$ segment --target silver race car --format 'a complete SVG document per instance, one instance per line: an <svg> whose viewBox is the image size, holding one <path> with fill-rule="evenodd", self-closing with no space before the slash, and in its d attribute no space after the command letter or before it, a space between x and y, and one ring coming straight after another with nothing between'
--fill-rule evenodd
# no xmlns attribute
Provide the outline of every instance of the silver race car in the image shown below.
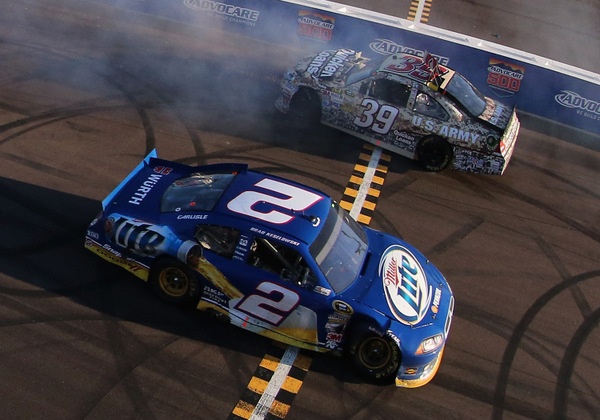
<svg viewBox="0 0 600 420"><path fill-rule="evenodd" d="M422 57L406 54L396 54L375 59L363 58L360 53L349 49L324 50L315 56L305 58L285 74L281 84L282 94L275 103L278 110L306 123L320 122L401 155L418 160L428 171L440 171L448 167L462 171L489 174L503 174L514 150L520 126L515 110L485 96L458 72L438 64L430 53Z"/></svg>

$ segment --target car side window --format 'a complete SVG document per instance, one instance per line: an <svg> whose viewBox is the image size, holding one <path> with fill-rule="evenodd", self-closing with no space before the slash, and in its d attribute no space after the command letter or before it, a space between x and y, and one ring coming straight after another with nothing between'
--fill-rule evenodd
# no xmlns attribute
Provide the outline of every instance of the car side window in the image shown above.
<svg viewBox="0 0 600 420"><path fill-rule="evenodd" d="M316 283L316 278L306 263L303 257L297 250L275 241L271 241L264 238L256 237L253 242L250 251L248 259L248 264L279 276L284 281L294 283L305 288L312 289Z"/></svg>
<svg viewBox="0 0 600 420"><path fill-rule="evenodd" d="M435 98L428 94L423 92L419 92L416 97L414 106L413 111L426 116L445 121L449 120L449 114Z"/></svg>
<svg viewBox="0 0 600 420"><path fill-rule="evenodd" d="M240 232L235 229L228 227L213 225L200 225L196 228L195 237L205 250L206 249L228 258L232 258L237 244Z"/></svg>
<svg viewBox="0 0 600 420"><path fill-rule="evenodd" d="M369 94L374 98L381 100L400 107L406 107L410 94L411 90L410 86L392 80L384 79L372 80Z"/></svg>

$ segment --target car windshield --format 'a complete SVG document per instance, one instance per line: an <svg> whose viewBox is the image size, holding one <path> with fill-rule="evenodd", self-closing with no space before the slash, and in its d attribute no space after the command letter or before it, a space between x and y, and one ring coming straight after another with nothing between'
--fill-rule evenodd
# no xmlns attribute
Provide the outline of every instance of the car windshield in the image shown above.
<svg viewBox="0 0 600 420"><path fill-rule="evenodd" d="M332 201L332 206L322 229L309 250L324 275L327 279L335 293L339 293L346 289L355 281L359 274L365 258L368 247L366 234L363 228L343 209L336 203Z"/></svg>
<svg viewBox="0 0 600 420"><path fill-rule="evenodd" d="M162 197L161 206L161 212L184 211L211 211L225 190L229 185L235 176L235 174L209 174L195 173L188 177L179 179L169 186Z"/></svg>
<svg viewBox="0 0 600 420"><path fill-rule="evenodd" d="M486 101L484 95L475 88L471 83L458 73L455 73L446 87L446 92L452 96L457 101L465 107L468 112L474 116L478 116L482 114L486 107Z"/></svg>

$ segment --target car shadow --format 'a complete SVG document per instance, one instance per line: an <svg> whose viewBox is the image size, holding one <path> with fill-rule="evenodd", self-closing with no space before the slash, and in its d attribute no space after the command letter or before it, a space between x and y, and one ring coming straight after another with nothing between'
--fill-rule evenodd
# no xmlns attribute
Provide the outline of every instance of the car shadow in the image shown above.
<svg viewBox="0 0 600 420"><path fill-rule="evenodd" d="M102 208L99 201L11 179L0 177L0 231L4 232L0 237L0 298L24 303L23 307L32 309L26 315L38 322L56 321L57 313L44 312L40 299L54 300L59 296L98 312L104 317L138 324L196 341L200 347L203 343L261 358L273 343L270 339L245 331L226 322L195 310L195 305L177 307L164 303L155 296L149 286L124 270L101 259L83 248L86 227ZM326 361L315 363L313 371L317 370L345 382L363 382L349 371L343 358L307 352ZM11 321L5 320L3 327Z"/></svg>

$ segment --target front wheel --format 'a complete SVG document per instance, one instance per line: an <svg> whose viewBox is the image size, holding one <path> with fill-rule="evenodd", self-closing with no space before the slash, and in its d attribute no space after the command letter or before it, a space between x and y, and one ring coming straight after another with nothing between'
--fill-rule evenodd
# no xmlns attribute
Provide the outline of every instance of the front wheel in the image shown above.
<svg viewBox="0 0 600 420"><path fill-rule="evenodd" d="M149 280L154 291L163 301L173 304L181 304L192 301L198 294L198 282L192 270L178 260L171 258L164 258L156 262L151 271Z"/></svg>
<svg viewBox="0 0 600 420"><path fill-rule="evenodd" d="M396 376L400 363L400 350L395 342L389 336L380 336L369 330L366 329L355 334L351 341L349 351L353 366L360 375L366 378L377 382L386 383L390 381Z"/></svg>
<svg viewBox="0 0 600 420"><path fill-rule="evenodd" d="M417 145L416 154L418 160L425 169L432 172L438 172L444 170L451 163L453 156L453 150L448 141L440 137L434 136L429 136L422 139Z"/></svg>

